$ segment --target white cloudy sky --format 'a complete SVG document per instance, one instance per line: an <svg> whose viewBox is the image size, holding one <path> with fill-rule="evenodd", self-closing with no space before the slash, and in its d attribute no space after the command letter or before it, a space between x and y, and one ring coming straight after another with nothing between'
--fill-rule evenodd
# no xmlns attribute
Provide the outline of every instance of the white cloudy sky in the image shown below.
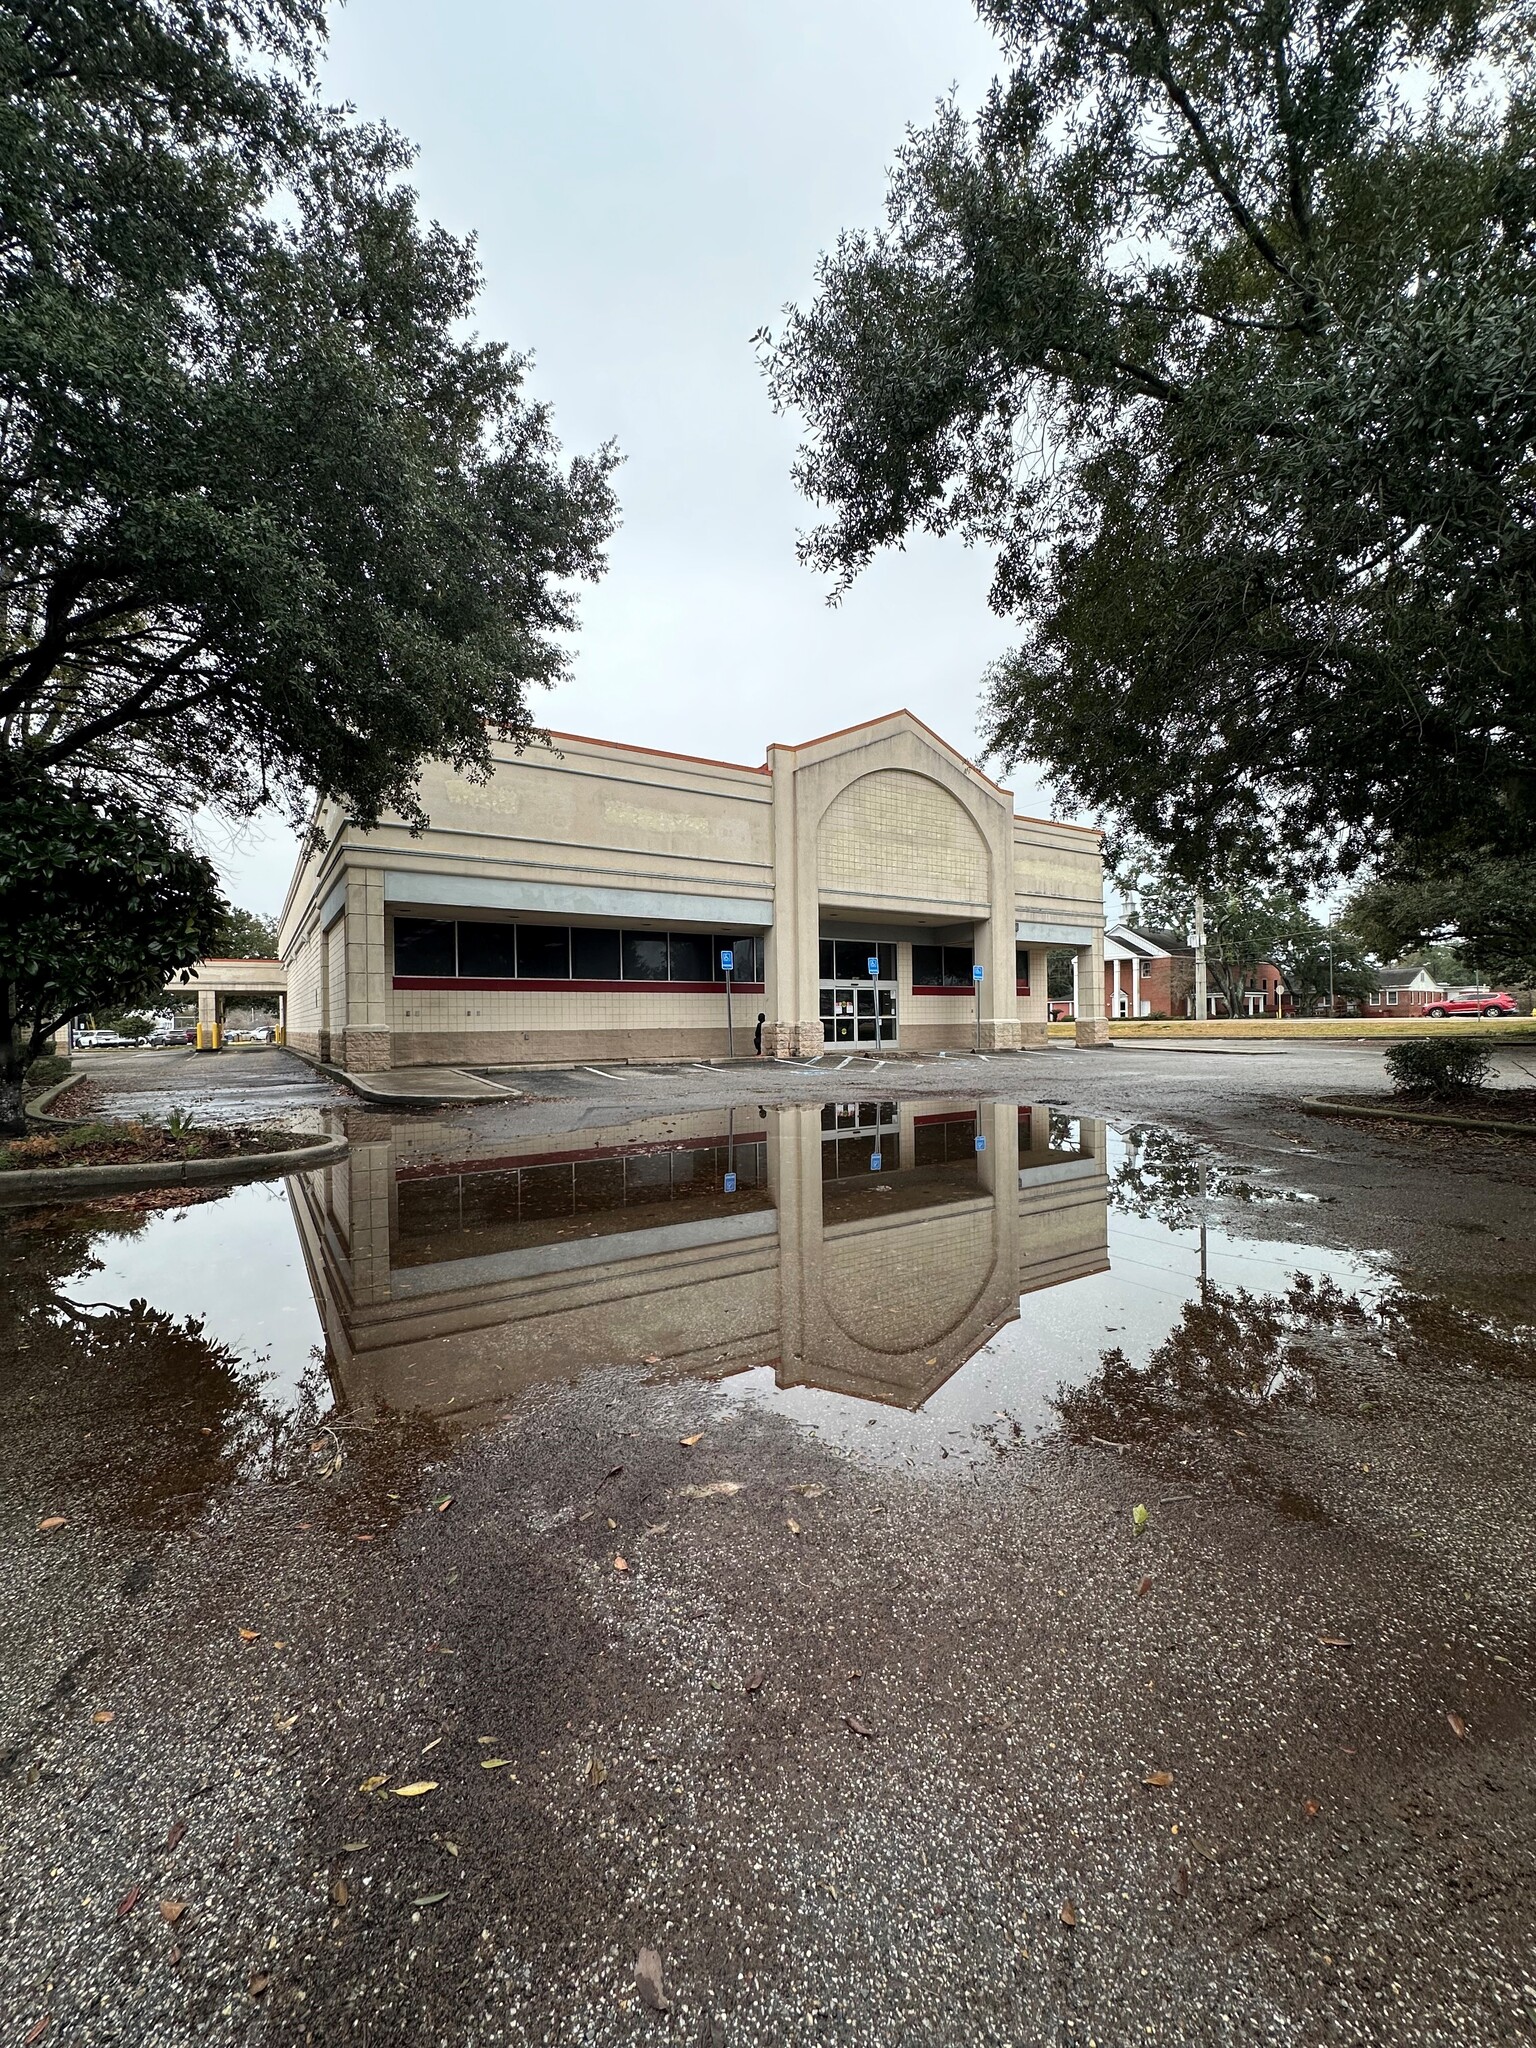
<svg viewBox="0 0 1536 2048"><path fill-rule="evenodd" d="M551 401L567 449L620 442L623 521L604 582L586 593L573 679L540 703L540 718L556 728L757 763L770 740L798 741L905 704L965 751L974 751L979 674L1011 636L984 603L990 562L955 543L923 543L879 563L837 610L793 550L808 511L788 479L797 430L771 412L748 337L810 291L814 261L841 228L878 220L893 148L952 85L974 107L992 72L994 49L965 0L590 0L583 7L513 0L352 0L333 17L328 91L409 134L421 150L416 179L424 209L457 232L476 231L485 274L482 331L535 351L534 393ZM279 827L228 832L210 832L235 901L266 912L279 907L292 862L291 842ZM1018 809L1039 812L1048 801L1031 776L1013 775Z"/></svg>

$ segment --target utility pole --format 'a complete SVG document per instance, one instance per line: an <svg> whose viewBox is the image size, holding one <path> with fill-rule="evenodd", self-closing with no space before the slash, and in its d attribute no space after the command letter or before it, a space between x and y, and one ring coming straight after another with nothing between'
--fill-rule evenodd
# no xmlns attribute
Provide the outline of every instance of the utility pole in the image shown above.
<svg viewBox="0 0 1536 2048"><path fill-rule="evenodd" d="M1203 894L1197 887L1194 902L1195 984L1195 1010L1197 1019L1202 1022L1208 1020L1208 1001L1205 926Z"/></svg>
<svg viewBox="0 0 1536 2048"><path fill-rule="evenodd" d="M1334 960L1334 947L1331 937L1326 941L1329 963L1329 1014L1331 1018L1335 1013Z"/></svg>

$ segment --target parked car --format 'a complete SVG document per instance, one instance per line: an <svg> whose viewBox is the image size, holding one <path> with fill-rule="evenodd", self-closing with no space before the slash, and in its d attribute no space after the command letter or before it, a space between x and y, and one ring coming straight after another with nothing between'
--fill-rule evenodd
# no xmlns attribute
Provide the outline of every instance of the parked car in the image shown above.
<svg viewBox="0 0 1536 2048"><path fill-rule="evenodd" d="M1426 1014L1432 1018L1459 1016L1504 1017L1518 1015L1518 1006L1514 998L1506 992L1487 992L1474 995L1449 995L1441 1001L1427 1008Z"/></svg>

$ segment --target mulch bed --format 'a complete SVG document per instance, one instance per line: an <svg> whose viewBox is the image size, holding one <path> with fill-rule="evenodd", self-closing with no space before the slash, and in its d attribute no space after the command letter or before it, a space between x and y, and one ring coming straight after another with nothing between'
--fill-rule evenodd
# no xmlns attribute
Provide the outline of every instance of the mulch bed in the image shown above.
<svg viewBox="0 0 1536 2048"><path fill-rule="evenodd" d="M162 1127L133 1123L97 1123L10 1141L0 1149L0 1171L106 1165L171 1163L183 1160L253 1155L280 1149L290 1142L289 1133L247 1125L210 1126L176 1137Z"/></svg>

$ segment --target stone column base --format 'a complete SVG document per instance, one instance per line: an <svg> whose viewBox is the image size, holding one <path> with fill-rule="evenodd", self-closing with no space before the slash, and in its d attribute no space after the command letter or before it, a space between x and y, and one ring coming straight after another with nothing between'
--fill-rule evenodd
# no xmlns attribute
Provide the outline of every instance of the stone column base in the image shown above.
<svg viewBox="0 0 1536 2048"><path fill-rule="evenodd" d="M813 1057L824 1049L824 1036L819 1020L811 1023L766 1023L763 1028L763 1054L776 1059Z"/></svg>
<svg viewBox="0 0 1536 2048"><path fill-rule="evenodd" d="M1019 1027L1020 1037L1019 1041L1021 1049L1045 1049L1049 1043L1048 1031L1045 1022L1022 1021Z"/></svg>
<svg viewBox="0 0 1536 2048"><path fill-rule="evenodd" d="M388 1030L347 1029L340 1034L332 1034L333 1045L338 1035L342 1042L341 1064L345 1071L367 1073L387 1070L391 1064L391 1039Z"/></svg>
<svg viewBox="0 0 1536 2048"><path fill-rule="evenodd" d="M1079 1048L1104 1049L1110 1045L1110 1027L1108 1019L1101 1016L1077 1020L1075 1029L1076 1043Z"/></svg>
<svg viewBox="0 0 1536 2048"><path fill-rule="evenodd" d="M1020 1035L1021 1027L1017 1020L983 1018L981 1025L980 1047L982 1051L1009 1051L1019 1049L1021 1041Z"/></svg>

